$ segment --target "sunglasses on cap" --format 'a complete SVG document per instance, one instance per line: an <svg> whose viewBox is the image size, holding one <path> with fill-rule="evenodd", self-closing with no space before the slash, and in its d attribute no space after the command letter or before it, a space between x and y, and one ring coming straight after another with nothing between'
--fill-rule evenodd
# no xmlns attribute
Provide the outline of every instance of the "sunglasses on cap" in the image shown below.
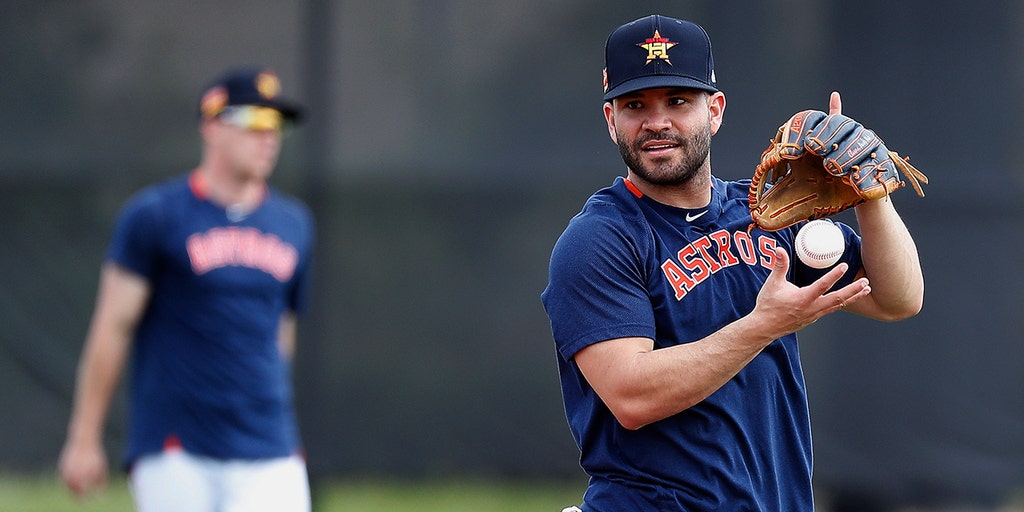
<svg viewBox="0 0 1024 512"><path fill-rule="evenodd" d="M251 131L282 130L284 126L284 118L281 112L273 108L253 105L237 105L225 107L217 116L220 121L228 125Z"/></svg>

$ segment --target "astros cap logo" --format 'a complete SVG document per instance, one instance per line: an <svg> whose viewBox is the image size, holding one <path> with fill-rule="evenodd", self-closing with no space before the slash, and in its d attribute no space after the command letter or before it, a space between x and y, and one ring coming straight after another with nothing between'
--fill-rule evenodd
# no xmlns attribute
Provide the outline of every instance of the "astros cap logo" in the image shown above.
<svg viewBox="0 0 1024 512"><path fill-rule="evenodd" d="M715 76L710 39L702 27L692 22L659 15L651 15L625 24L614 30L609 36L605 46L605 62L603 82L603 100L609 101L622 95L644 89L668 87L691 88L713 92L718 92Z"/></svg>
<svg viewBox="0 0 1024 512"><path fill-rule="evenodd" d="M668 64L672 65L667 51L678 43L672 42L667 38L661 36L659 30L655 29L653 37L646 39L644 43L637 45L648 51L645 63L645 66L654 60L662 60Z"/></svg>

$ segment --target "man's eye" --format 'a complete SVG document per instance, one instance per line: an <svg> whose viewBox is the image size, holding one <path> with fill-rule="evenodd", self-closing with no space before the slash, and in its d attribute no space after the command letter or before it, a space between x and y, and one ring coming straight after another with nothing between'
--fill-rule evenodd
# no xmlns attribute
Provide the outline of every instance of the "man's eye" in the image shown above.
<svg viewBox="0 0 1024 512"><path fill-rule="evenodd" d="M642 103L638 101L631 101L626 104L626 108L631 109L638 109L642 107Z"/></svg>

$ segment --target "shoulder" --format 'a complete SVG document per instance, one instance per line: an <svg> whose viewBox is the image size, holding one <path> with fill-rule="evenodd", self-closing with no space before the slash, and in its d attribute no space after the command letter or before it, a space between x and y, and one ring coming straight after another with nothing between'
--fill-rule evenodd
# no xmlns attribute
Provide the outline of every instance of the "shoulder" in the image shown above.
<svg viewBox="0 0 1024 512"><path fill-rule="evenodd" d="M126 200L122 209L121 216L155 215L177 201L182 201L191 194L186 176L177 176L145 187L135 192Z"/></svg>
<svg viewBox="0 0 1024 512"><path fill-rule="evenodd" d="M618 233L622 236L629 233L637 232L640 227L646 225L646 220L636 198L630 194L620 178L611 186L600 190L591 195L577 214L571 218L565 231L564 235L583 237L594 242L607 241L610 234Z"/></svg>
<svg viewBox="0 0 1024 512"><path fill-rule="evenodd" d="M275 214L283 216L294 222L298 223L304 226L312 226L314 221L314 217L311 210L306 203L298 198L283 191L275 187L269 187L268 205L275 209Z"/></svg>
<svg viewBox="0 0 1024 512"><path fill-rule="evenodd" d="M282 238L290 241L303 252L315 246L317 237L314 214L305 202L276 188L271 187L268 191L267 200L261 209L260 220L264 229L276 233Z"/></svg>
<svg viewBox="0 0 1024 512"><path fill-rule="evenodd" d="M602 268L608 265L632 268L640 266L653 245L653 237L650 226L640 207L637 199L622 186L620 191L615 189L617 184L599 191L590 197L579 213L571 219L556 243L551 258L552 268L577 271L588 269Z"/></svg>
<svg viewBox="0 0 1024 512"><path fill-rule="evenodd" d="M599 190L590 196L579 213L569 223L581 223L585 225L628 225L646 222L640 203L640 199L629 190L622 178L617 178L611 186Z"/></svg>

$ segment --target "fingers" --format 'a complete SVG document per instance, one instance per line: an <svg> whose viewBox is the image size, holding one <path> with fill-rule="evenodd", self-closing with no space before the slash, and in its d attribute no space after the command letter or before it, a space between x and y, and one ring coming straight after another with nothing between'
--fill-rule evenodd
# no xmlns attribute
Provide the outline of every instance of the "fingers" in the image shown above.
<svg viewBox="0 0 1024 512"><path fill-rule="evenodd" d="M77 480L66 482L69 489L76 498L81 500L89 496L91 490L91 486L88 482Z"/></svg>
<svg viewBox="0 0 1024 512"><path fill-rule="evenodd" d="M840 95L838 91L834 91L830 93L829 106L829 114L842 114L842 106L841 99Z"/></svg>
<svg viewBox="0 0 1024 512"><path fill-rule="evenodd" d="M848 270L848 264L841 263L807 287L816 296L810 309L818 312L815 316L820 317L848 307L869 294L871 290L868 279L863 277L835 291L829 292Z"/></svg>
<svg viewBox="0 0 1024 512"><path fill-rule="evenodd" d="M861 278L847 286L823 296L820 298L825 302L826 314L846 308L852 304L865 297L872 291L866 278Z"/></svg>
<svg viewBox="0 0 1024 512"><path fill-rule="evenodd" d="M845 274L850 266L844 262L837 265L807 287L815 291L817 295L825 295Z"/></svg>
<svg viewBox="0 0 1024 512"><path fill-rule="evenodd" d="M66 487L68 488L75 497L81 499L88 495L90 486L87 479L77 474L71 474L65 473L61 475Z"/></svg>
<svg viewBox="0 0 1024 512"><path fill-rule="evenodd" d="M89 476L84 474L80 471L66 469L61 470L61 476L66 486L72 493L75 497L80 499L85 497L89 492L91 486Z"/></svg>
<svg viewBox="0 0 1024 512"><path fill-rule="evenodd" d="M88 498L93 492L101 490L106 487L106 474L95 474L93 475L84 475L77 479L66 481L66 484L76 498L82 500Z"/></svg>

